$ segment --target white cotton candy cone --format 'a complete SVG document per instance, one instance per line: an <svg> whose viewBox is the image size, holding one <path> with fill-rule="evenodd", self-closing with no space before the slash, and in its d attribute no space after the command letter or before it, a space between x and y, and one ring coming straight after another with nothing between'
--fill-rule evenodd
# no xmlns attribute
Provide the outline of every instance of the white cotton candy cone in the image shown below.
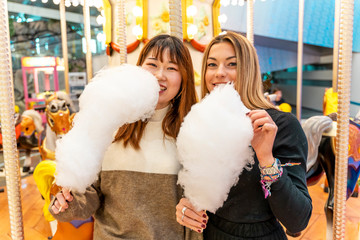
<svg viewBox="0 0 360 240"><path fill-rule="evenodd" d="M73 128L61 139L57 141L55 154L57 163L56 174L56 184L77 191L82 192L97 179L102 163L102 159L106 150L112 141L114 132L120 127L126 123L131 123L139 120L148 118L153 115L159 96L159 87L157 79L150 73L139 67L126 64L119 66L101 70L86 87L79 100L80 110L75 116Z"/></svg>
<svg viewBox="0 0 360 240"><path fill-rule="evenodd" d="M197 210L207 210L213 213L222 206L227 197L231 187L237 183L239 176L247 164L253 164L252 150L249 146L253 137L253 131L251 120L245 114L250 111L242 104L239 94L235 90L232 84L226 84L216 88L199 103L193 106L188 114L185 118L177 138L177 147L180 160L183 167L178 174L178 182L184 189L184 193Z"/></svg>

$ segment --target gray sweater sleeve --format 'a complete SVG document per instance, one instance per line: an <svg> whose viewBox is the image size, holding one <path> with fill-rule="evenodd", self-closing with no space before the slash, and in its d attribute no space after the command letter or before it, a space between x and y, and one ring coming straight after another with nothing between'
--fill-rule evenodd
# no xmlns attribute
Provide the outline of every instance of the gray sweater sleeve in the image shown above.
<svg viewBox="0 0 360 240"><path fill-rule="evenodd" d="M69 208L64 211L58 214L54 214L51 208L53 205L56 198L54 197L51 202L49 206L49 210L53 217L59 221L64 222L69 222L73 220L78 219L84 220L88 218L94 214L99 207L102 196L100 190L100 180L98 180L86 189L87 190L83 194L76 192L71 192L74 198L72 202L68 202Z"/></svg>

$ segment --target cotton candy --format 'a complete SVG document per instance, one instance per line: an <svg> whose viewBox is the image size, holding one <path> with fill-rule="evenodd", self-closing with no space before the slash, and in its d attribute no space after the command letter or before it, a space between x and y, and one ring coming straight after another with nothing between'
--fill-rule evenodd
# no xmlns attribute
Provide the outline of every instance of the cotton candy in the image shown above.
<svg viewBox="0 0 360 240"><path fill-rule="evenodd" d="M159 95L159 86L156 78L150 73L139 67L125 64L120 66L106 69L100 71L85 88L79 100L80 111L75 115L73 128L62 138L58 140L55 153L57 162L56 173L56 184L77 191L82 192L96 180L101 169L103 155L113 139L114 133L117 129L126 123L131 123L141 119L143 120L152 116L155 110Z"/></svg>
<svg viewBox="0 0 360 240"><path fill-rule="evenodd" d="M232 84L225 84L217 87L199 103L193 106L188 114L185 118L177 138L177 146L180 162L183 168L179 171L178 178L178 182L184 189L184 193L197 210L207 210L213 213L222 206L227 197L231 187L237 183L239 176L245 167L248 168L253 164L253 152L250 146L251 141L253 137L253 131L251 120L245 114L250 111L242 104L239 94L235 90Z"/></svg>

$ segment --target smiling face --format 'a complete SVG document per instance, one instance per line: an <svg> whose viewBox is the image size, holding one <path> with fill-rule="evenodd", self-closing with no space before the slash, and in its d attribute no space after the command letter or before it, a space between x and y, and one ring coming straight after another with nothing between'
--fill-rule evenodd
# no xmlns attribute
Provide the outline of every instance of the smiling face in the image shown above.
<svg viewBox="0 0 360 240"><path fill-rule="evenodd" d="M237 71L237 61L235 52L234 48L232 44L228 42L222 42L215 44L211 47L206 63L205 81L207 89L210 93L217 85L236 81Z"/></svg>
<svg viewBox="0 0 360 240"><path fill-rule="evenodd" d="M144 61L141 66L143 68L152 73L157 79L160 87L159 98L158 103L156 109L161 109L169 105L170 101L177 95L180 89L182 79L178 64L170 58L169 51L165 49L161 58L155 56L154 51L150 51L148 55L146 56Z"/></svg>

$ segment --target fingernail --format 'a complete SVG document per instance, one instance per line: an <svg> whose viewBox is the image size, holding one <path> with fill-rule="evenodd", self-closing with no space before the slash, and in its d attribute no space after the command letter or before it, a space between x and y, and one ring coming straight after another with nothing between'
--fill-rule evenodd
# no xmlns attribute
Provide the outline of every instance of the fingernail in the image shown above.
<svg viewBox="0 0 360 240"><path fill-rule="evenodd" d="M207 215L205 214L202 215L204 216L202 217L207 218Z"/></svg>
<svg viewBox="0 0 360 240"><path fill-rule="evenodd" d="M202 220L204 221L202 222L206 224L207 222L207 220Z"/></svg>
<svg viewBox="0 0 360 240"><path fill-rule="evenodd" d="M200 230L196 230L200 233L203 231Z"/></svg>
<svg viewBox="0 0 360 240"><path fill-rule="evenodd" d="M206 228L206 227L203 223L201 226L202 228Z"/></svg>

